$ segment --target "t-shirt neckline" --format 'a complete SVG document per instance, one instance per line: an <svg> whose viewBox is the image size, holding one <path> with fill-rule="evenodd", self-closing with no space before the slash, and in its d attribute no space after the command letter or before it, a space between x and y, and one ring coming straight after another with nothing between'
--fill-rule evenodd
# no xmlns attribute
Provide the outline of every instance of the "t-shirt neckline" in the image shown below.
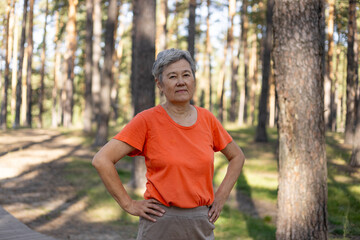
<svg viewBox="0 0 360 240"><path fill-rule="evenodd" d="M190 126L184 126L179 124L172 119L165 109L160 103L159 106L162 110L168 120L174 125L179 128L184 129L191 129L193 128L198 124L199 120L199 111L197 107L197 106L192 105L195 109L197 113L197 118L194 124Z"/></svg>

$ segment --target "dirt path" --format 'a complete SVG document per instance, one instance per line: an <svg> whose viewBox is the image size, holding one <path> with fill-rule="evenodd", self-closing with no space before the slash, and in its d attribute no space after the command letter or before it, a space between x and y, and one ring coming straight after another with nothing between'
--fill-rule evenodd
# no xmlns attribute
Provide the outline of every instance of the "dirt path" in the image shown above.
<svg viewBox="0 0 360 240"><path fill-rule="evenodd" d="M60 132L53 130L27 129L21 129L16 131L0 132L0 205L14 216L34 230L61 239L75 239L79 240L102 239L133 239L136 235L136 229L126 226L115 227L111 225L98 222L91 222L86 217L86 198L78 198L76 192L76 186L71 186L64 177L64 168L72 156L88 159L90 164L93 154L92 150L83 148L79 137L73 136L64 136Z"/></svg>
<svg viewBox="0 0 360 240"><path fill-rule="evenodd" d="M94 239L110 240L114 239L135 239L137 229L133 226L116 226L92 221L86 217L87 197L77 197L77 186L71 186L64 176L64 169L67 163L74 156L88 160L90 164L94 152L82 146L80 137L74 136L66 136L55 130L29 129L20 129L15 131L0 132L0 205L29 227L39 232L61 239L89 240ZM234 192L230 197L229 204L254 217L263 218L270 215L272 223L276 218L276 205L264 202L254 201L250 198L239 193Z"/></svg>

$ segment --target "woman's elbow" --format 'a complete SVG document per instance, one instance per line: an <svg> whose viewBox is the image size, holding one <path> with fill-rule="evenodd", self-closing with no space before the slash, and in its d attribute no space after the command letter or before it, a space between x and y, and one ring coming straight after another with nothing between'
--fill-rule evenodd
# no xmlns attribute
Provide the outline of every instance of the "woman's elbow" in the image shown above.
<svg viewBox="0 0 360 240"><path fill-rule="evenodd" d="M100 159L102 159L99 155L99 153L95 154L95 155L92 160L92 166L96 168L97 170L102 164L102 160Z"/></svg>

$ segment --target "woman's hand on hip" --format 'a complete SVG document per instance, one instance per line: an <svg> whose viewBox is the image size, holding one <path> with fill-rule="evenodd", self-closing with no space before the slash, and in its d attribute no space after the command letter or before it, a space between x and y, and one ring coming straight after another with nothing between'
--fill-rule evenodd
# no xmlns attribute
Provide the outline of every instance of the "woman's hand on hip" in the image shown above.
<svg viewBox="0 0 360 240"><path fill-rule="evenodd" d="M149 214L150 214L161 217L165 212L165 210L159 206L160 202L154 199L150 199L146 200L132 200L130 204L125 208L125 211L135 216L139 216L144 218L153 222L156 222L156 219L152 218Z"/></svg>
<svg viewBox="0 0 360 240"><path fill-rule="evenodd" d="M208 213L209 217L209 221L214 224L219 217L224 205L226 201L226 197L225 199L220 198L222 197L216 197L216 195L214 201L210 207L210 209Z"/></svg>

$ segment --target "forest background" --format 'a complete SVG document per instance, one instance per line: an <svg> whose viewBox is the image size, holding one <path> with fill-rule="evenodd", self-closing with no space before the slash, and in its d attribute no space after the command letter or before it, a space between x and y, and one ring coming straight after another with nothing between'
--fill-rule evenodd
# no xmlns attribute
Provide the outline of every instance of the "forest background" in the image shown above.
<svg viewBox="0 0 360 240"><path fill-rule="evenodd" d="M253 129L254 142L269 142L268 132L279 124L279 105L277 101L273 49L273 28L277 26L273 19L274 2L270 0L266 2L254 0L204 1L189 0L157 1L136 0L132 1L71 0L67 1L37 0L1 0L0 18L1 26L0 44L1 56L0 72L1 106L0 127L4 130L14 128L41 128L82 129L92 140L93 146L102 146L111 136L111 128L119 130L138 112L162 102L163 98L156 89L151 73L151 67L157 53L166 48L188 49L197 63L197 91L194 97L194 104L209 109L229 129ZM324 25L324 36L322 57L323 111L323 127L330 133L338 134L341 143L347 144L353 153L359 152L359 138L355 137L356 131L360 132L359 116L358 55L360 46L358 37L360 18L356 18L359 8L356 1L342 1L328 0L323 7ZM344 161L353 169L360 165L360 153ZM134 178L134 188L142 183ZM135 173L143 171L135 164Z"/></svg>

